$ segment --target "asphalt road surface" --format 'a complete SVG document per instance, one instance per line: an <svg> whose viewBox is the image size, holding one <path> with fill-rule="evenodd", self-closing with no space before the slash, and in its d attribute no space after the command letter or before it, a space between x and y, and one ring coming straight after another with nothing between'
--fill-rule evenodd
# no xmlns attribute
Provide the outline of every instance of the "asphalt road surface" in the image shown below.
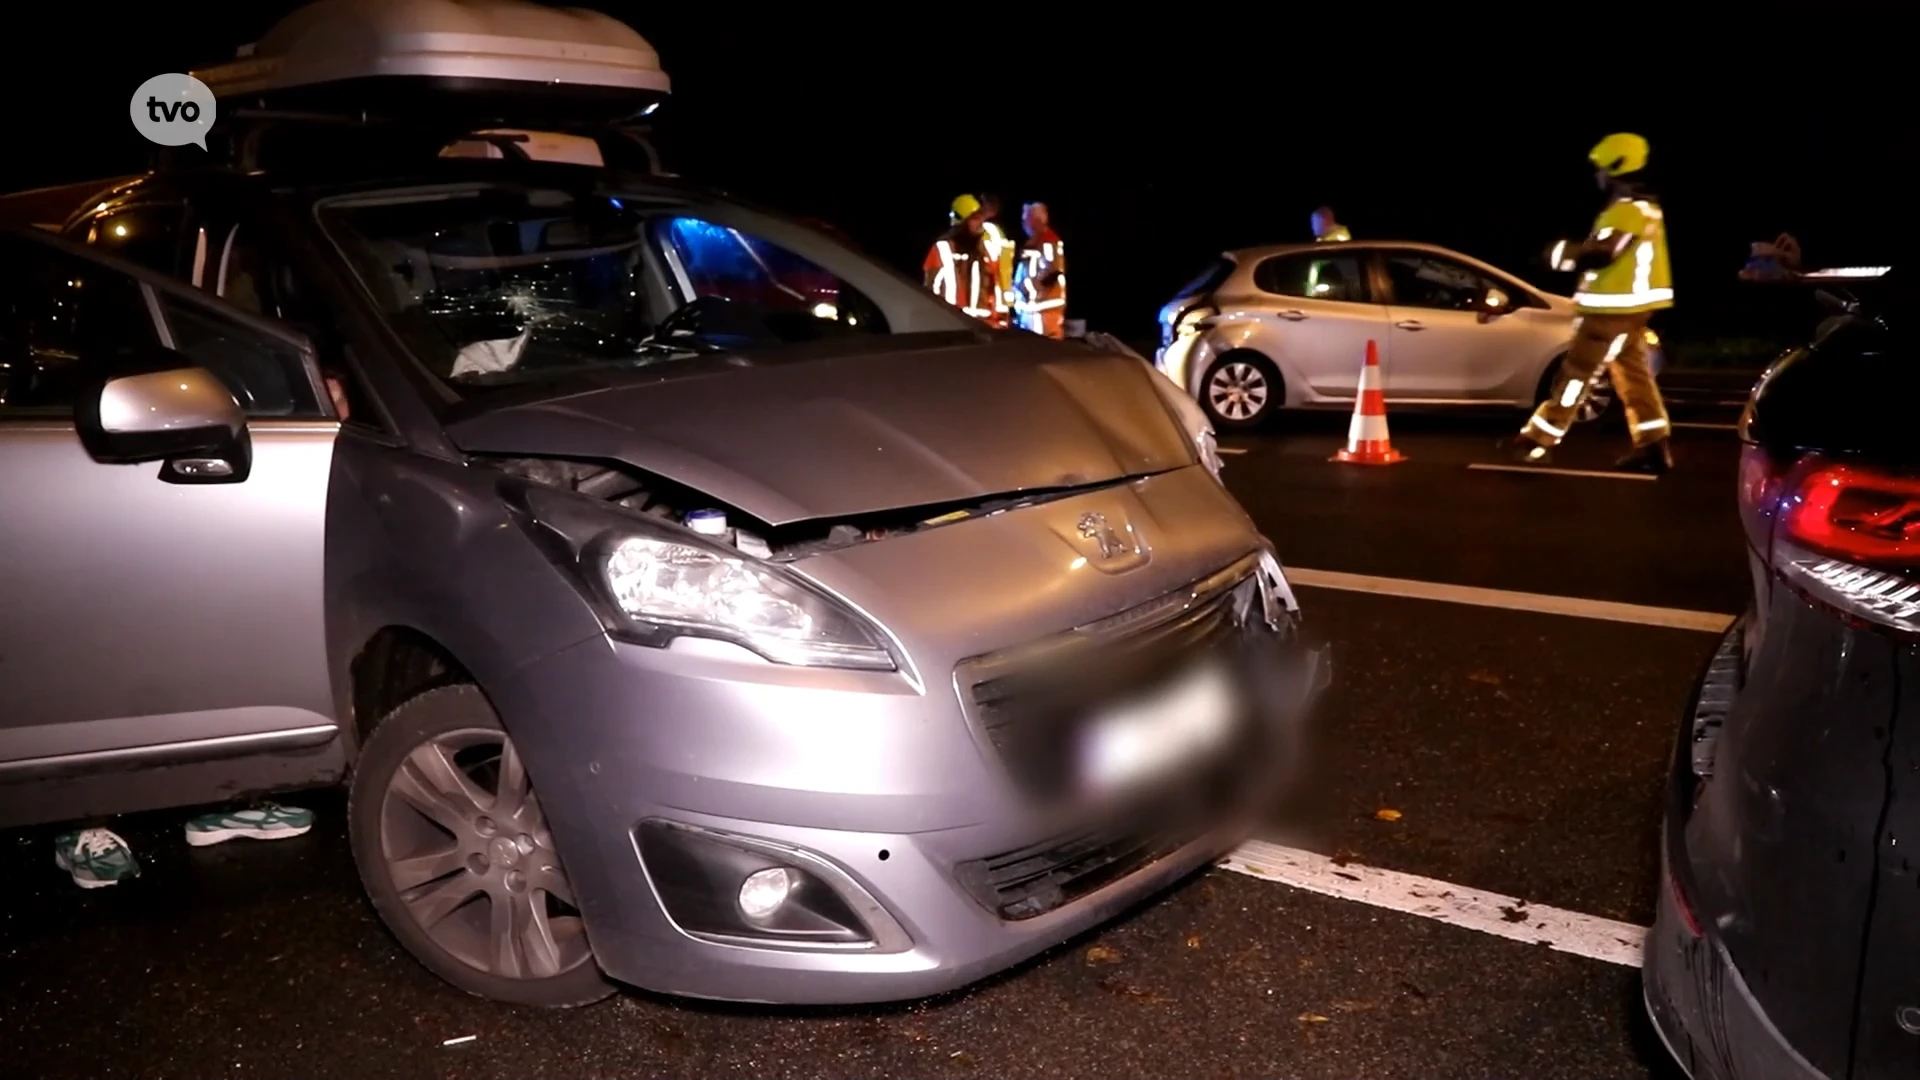
<svg viewBox="0 0 1920 1080"><path fill-rule="evenodd" d="M1346 418L1302 417L1271 435L1228 439L1227 480L1297 571L1365 576L1298 590L1309 619L1335 646L1335 682L1319 716L1311 782L1262 837L1269 865L1210 869L1113 925L980 986L940 999L886 1009L802 1011L689 1004L631 992L579 1011L549 1012L494 1005L457 994L403 955L370 913L350 864L337 795L313 797L322 824L298 840L187 849L173 814L123 822L147 869L138 881L82 894L54 867L46 830L0 837L0 1071L38 1077L983 1077L1592 1078L1677 1076L1643 1017L1632 938L1653 914L1658 809L1665 756L1693 677L1715 646L1714 632L1592 616L1598 600L1730 617L1744 606L1745 570L1732 503L1737 444L1726 428L1684 428L1675 438L1679 472L1659 482L1470 470L1519 419L1395 416L1392 433L1409 462L1379 469L1328 464ZM1625 448L1618 421L1576 428L1564 465L1600 469ZM1410 599L1405 582L1506 592ZM1511 592L1574 600L1575 613L1547 613ZM1682 416L1725 425L1730 414L1698 409Z"/></svg>

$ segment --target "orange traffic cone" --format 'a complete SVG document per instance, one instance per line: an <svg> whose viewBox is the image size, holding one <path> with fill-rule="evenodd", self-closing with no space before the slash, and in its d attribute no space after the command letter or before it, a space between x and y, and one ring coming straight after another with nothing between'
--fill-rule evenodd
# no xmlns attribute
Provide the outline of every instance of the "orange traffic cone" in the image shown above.
<svg viewBox="0 0 1920 1080"><path fill-rule="evenodd" d="M1405 457L1391 447L1384 402L1384 388L1378 360L1377 342L1370 339L1367 343L1364 364L1359 382L1355 408L1350 424L1348 445L1333 456L1330 461L1369 465L1388 465L1405 461Z"/></svg>

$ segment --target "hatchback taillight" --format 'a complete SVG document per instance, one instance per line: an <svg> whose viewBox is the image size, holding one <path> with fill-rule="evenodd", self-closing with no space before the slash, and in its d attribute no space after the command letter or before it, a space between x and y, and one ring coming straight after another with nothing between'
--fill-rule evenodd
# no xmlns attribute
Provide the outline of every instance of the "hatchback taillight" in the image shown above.
<svg viewBox="0 0 1920 1080"><path fill-rule="evenodd" d="M1920 632L1920 474L1807 453L1781 477L1766 479L1764 464L1743 465L1741 498L1743 519L1748 518L1749 483L1756 486L1754 522L1777 518L1769 560L1776 570L1802 593L1850 618L1904 632Z"/></svg>

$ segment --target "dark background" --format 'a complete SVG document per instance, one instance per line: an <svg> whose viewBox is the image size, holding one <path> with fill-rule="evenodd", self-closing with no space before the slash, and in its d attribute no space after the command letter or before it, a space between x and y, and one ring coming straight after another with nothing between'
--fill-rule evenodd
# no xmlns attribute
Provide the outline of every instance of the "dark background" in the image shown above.
<svg viewBox="0 0 1920 1080"><path fill-rule="evenodd" d="M1154 310L1222 248L1308 239L1308 213L1328 202L1357 236L1430 240L1480 256L1560 293L1571 279L1543 272L1538 256L1555 237L1584 232L1600 202L1584 154L1602 134L1633 129L1653 142L1653 177L1669 214L1679 306L1663 318L1705 363L1778 311L1734 282L1750 243L1789 230L1801 238L1809 265L1890 264L1908 241L1920 130L1911 57L1903 54L1913 5L1437 5L1421 8L1313 4L1257 10L1142 8L1137 16L1042 18L1021 28L996 9L924 8L861 16L836 4L783 9L606 1L593 5L632 24L658 47L676 92L660 118L674 169L789 211L830 220L881 258L913 272L958 192L999 192L1013 231L1022 200L1046 200L1073 252L1072 314L1141 343L1152 337ZM0 163L0 185L11 190L140 169L147 149L127 120L127 97L149 75L221 62L297 4L95 5L37 11L66 32L12 35L10 151Z"/></svg>

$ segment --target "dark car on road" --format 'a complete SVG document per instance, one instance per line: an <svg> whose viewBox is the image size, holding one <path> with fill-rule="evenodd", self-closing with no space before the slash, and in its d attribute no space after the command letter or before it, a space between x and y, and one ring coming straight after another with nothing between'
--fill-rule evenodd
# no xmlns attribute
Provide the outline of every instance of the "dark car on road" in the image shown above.
<svg viewBox="0 0 1920 1080"><path fill-rule="evenodd" d="M1708 663L1678 734L1669 787L1658 917L1646 943L1645 986L1648 1010L1676 1059L1698 1080L1920 1076L1920 448L1913 403L1920 398L1920 357L1913 336L1911 283L1890 277L1868 310L1852 305L1825 322L1812 344L1788 352L1761 376L1740 422L1743 451L1738 494L1751 565L1752 601Z"/></svg>

